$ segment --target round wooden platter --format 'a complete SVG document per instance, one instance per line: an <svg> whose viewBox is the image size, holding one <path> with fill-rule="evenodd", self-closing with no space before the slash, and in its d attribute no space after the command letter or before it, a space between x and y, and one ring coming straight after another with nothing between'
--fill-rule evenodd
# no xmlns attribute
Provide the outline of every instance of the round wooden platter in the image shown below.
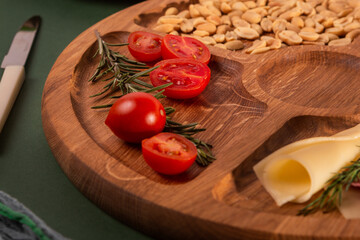
<svg viewBox="0 0 360 240"><path fill-rule="evenodd" d="M252 169L253 165L278 148L300 139L316 136L327 136L360 123L360 38L355 39L350 45L341 47L317 46L302 46L288 47L256 55L249 55L242 51L234 52L211 47L212 58L209 65L212 71L211 82L200 96L187 101L164 100L163 105L177 108L173 119L180 122L197 122L207 130L197 136L215 146L213 151L217 158L209 167L201 167L195 164L184 174L170 177L156 173L143 161L140 146L128 144L115 137L104 124L108 110L92 110L91 106L112 102L109 98L88 98L93 94L99 92L102 87L101 83L91 84L87 81L95 69L98 59L92 58L97 46L94 30L97 29L108 42L125 42L129 33L136 30L149 30L168 6L184 9L189 3L171 0L159 2L154 0L140 3L106 18L79 35L60 55L49 74L43 93L42 106L43 127L50 146L59 164L68 177L81 192L103 210L127 224L151 236L162 239L360 239L360 220L346 220L337 212L326 214L318 213L305 217L295 215L304 204L287 204L280 209L259 183ZM127 53L126 46L117 50Z"/></svg>

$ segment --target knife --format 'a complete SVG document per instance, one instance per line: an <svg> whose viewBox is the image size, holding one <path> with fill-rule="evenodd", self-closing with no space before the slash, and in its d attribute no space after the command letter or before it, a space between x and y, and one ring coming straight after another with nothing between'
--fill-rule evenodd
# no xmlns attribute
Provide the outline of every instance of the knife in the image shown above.
<svg viewBox="0 0 360 240"><path fill-rule="evenodd" d="M25 72L24 67L25 63L30 51L33 42L41 22L40 16L33 16L24 23L16 34L11 44L8 54L4 58L0 67L5 69L2 77L0 83L0 134L3 127L13 105L25 78Z"/></svg>

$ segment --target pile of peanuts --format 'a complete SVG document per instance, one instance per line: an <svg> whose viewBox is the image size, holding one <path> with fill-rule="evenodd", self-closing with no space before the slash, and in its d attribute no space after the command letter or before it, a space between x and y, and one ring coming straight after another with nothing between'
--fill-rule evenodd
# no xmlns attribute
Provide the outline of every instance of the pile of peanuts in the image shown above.
<svg viewBox="0 0 360 240"><path fill-rule="evenodd" d="M179 12L177 8L171 7L166 10L165 15L160 17L153 29L163 33L193 37L209 45L231 50L239 50L245 47L244 41L252 41L252 46L245 49L246 53L252 54L261 53L286 46L303 44L308 45L318 45L341 46L351 43L356 36L360 35L360 0L234 0L199 0L198 4L190 4L188 9Z"/></svg>

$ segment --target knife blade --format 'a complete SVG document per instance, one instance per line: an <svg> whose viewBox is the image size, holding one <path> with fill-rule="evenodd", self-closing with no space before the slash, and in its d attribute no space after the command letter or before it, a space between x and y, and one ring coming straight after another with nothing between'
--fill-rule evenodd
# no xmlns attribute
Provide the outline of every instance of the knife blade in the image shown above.
<svg viewBox="0 0 360 240"><path fill-rule="evenodd" d="M32 45L41 22L41 16L33 16L24 23L16 34L12 42L8 54L4 58L0 67L5 69L2 77L0 83L0 134L12 107L23 83L25 78L25 71L24 67Z"/></svg>

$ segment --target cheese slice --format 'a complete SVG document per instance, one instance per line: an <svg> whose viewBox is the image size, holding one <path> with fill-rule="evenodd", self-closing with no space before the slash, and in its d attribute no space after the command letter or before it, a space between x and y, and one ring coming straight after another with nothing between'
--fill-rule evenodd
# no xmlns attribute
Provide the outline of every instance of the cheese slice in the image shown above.
<svg viewBox="0 0 360 240"><path fill-rule="evenodd" d="M280 206L288 202L302 203L310 199L312 195L324 187L327 181L342 168L358 157L360 152L360 124L356 126L329 137L318 137L301 140L290 144L274 152L262 160L254 166L254 170L258 178L266 190L273 198L278 206Z"/></svg>

